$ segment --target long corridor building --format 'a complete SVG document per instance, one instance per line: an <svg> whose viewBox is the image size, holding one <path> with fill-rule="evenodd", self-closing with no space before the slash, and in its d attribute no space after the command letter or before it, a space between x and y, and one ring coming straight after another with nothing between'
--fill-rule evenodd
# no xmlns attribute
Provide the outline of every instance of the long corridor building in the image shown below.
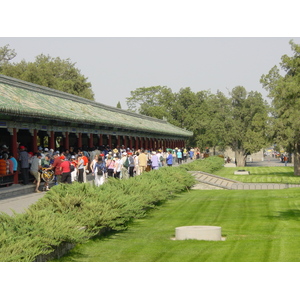
<svg viewBox="0 0 300 300"><path fill-rule="evenodd" d="M192 136L192 132L176 127L165 121L145 116L109 106L73 95L13 78L0 75L0 145L8 145L16 158L18 145L25 145L31 152L36 152L39 146L55 149L60 148L68 149L72 147L77 148L107 145L111 148L123 145L127 147L136 149L141 148L150 149L184 147L187 139Z"/></svg>

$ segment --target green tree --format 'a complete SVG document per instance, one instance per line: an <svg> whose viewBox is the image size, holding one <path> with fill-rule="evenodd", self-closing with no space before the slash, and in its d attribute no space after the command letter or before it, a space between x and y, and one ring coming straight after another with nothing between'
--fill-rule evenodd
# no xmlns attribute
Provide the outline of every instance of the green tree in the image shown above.
<svg viewBox="0 0 300 300"><path fill-rule="evenodd" d="M80 70L75 67L75 63L72 63L69 58L64 60L58 57L54 58L42 54L37 56L34 62L27 62L23 59L21 62L12 64L10 63L3 64L1 68L1 73L5 75L44 86L82 97L87 99L94 100L94 94L91 88L91 83L87 82L87 78L80 73Z"/></svg>
<svg viewBox="0 0 300 300"><path fill-rule="evenodd" d="M268 105L260 93L252 91L248 93L245 88L241 86L236 86L231 93L231 111L228 117L227 123L228 129L226 135L226 143L234 150L238 168L245 166L247 154L255 153L268 144L268 123L269 119L268 114Z"/></svg>
<svg viewBox="0 0 300 300"><path fill-rule="evenodd" d="M1 66L8 63L11 60L17 55L14 49L10 49L9 46L9 44L6 45L0 48L0 72L1 70Z"/></svg>
<svg viewBox="0 0 300 300"><path fill-rule="evenodd" d="M209 147L214 149L214 155L217 146L220 150L225 150L226 146L228 142L228 133L232 125L231 122L232 121L230 116L231 108L231 103L229 99L221 92L218 90L216 94L211 94L207 99L207 106L205 110L207 114L202 114L202 117L205 122L205 135L200 135L200 138L203 137L205 138L205 146Z"/></svg>
<svg viewBox="0 0 300 300"><path fill-rule="evenodd" d="M284 73L283 75L280 74L280 70L276 65L271 69L268 74L262 75L261 82L264 88L269 92L268 96L272 99L274 123L275 127L275 135L277 143L283 146L288 151L294 152L294 174L298 176L300 175L300 121L299 117L300 105L300 45L296 44L291 40L290 43L293 54L291 57L287 55L282 55L280 64L281 68Z"/></svg>
<svg viewBox="0 0 300 300"><path fill-rule="evenodd" d="M121 109L121 107L122 109L121 104L119 100L116 107L117 108Z"/></svg>
<svg viewBox="0 0 300 300"><path fill-rule="evenodd" d="M151 87L144 87L138 88L131 92L131 96L126 98L127 105L129 110L134 112L153 117L160 119L167 118L171 123L170 106L174 99L174 95L171 89L164 86L153 86Z"/></svg>

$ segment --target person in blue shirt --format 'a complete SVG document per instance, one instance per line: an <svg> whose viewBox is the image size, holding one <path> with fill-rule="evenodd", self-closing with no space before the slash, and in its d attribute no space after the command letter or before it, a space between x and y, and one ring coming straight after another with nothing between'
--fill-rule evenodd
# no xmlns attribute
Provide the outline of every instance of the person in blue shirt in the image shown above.
<svg viewBox="0 0 300 300"><path fill-rule="evenodd" d="M11 155L10 153L9 158L13 163L13 171L16 172L18 168L18 163L16 159L14 158L12 154Z"/></svg>
<svg viewBox="0 0 300 300"><path fill-rule="evenodd" d="M166 159L166 162L168 166L172 166L173 162L173 157L171 151L168 151L168 155Z"/></svg>
<svg viewBox="0 0 300 300"><path fill-rule="evenodd" d="M194 149L190 149L189 153L191 161L192 159L193 161L194 153Z"/></svg>
<svg viewBox="0 0 300 300"><path fill-rule="evenodd" d="M177 154L178 164L182 164L182 153L180 149L178 149Z"/></svg>

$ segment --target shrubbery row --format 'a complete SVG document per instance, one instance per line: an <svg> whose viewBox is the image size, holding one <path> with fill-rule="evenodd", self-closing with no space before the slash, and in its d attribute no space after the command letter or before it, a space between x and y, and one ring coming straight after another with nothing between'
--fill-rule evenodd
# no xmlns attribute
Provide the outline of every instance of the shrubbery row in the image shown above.
<svg viewBox="0 0 300 300"><path fill-rule="evenodd" d="M192 162L194 163L184 164L179 167L183 169L184 169L188 171L200 171L208 173L212 173L216 171L221 169L224 165L224 159L220 157L216 156L212 156L203 160L196 160Z"/></svg>
<svg viewBox="0 0 300 300"><path fill-rule="evenodd" d="M102 229L113 230L124 230L132 219L143 217L148 210L161 203L171 198L173 194L186 190L194 184L194 178L186 170L201 170L207 172L211 172L221 167L220 158L212 157L204 160L197 160L189 164L174 168L167 167L152 171L127 180L119 180L111 178L108 182L98 188L88 183L84 184L76 183L70 185L62 184L54 187L42 198L27 209L25 213L11 216L4 213L0 213L0 261L34 261L37 256L50 254L57 247L63 243L83 243L93 236L97 235Z"/></svg>
<svg viewBox="0 0 300 300"><path fill-rule="evenodd" d="M0 213L0 261L34 261L37 256L52 253L55 248L63 243L82 243L99 233L101 229L123 230L132 219L143 217L147 210L169 199L173 194L185 190L194 184L194 178L184 170L177 168L170 168L166 167L126 180L111 179L99 188L88 183L84 184L76 183L70 185L62 184L54 187L42 198L34 204L24 213L11 216L4 213Z"/></svg>

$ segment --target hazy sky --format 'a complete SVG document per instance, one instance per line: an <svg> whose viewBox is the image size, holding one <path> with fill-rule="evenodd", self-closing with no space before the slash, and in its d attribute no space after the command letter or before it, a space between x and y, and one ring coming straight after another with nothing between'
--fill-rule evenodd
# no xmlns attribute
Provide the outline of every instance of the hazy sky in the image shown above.
<svg viewBox="0 0 300 300"><path fill-rule="evenodd" d="M145 38L137 37L128 38L124 37L117 38L97 37L67 38L63 37L31 38L21 37L17 38L0 38L0 47L9 44L17 53L17 57L11 62L17 62L23 59L27 61L34 61L35 57L42 53L52 57L69 58L81 72L91 82L96 101L115 107L119 100L123 108L127 108L125 98L130 96L130 92L140 87L147 87L157 85L166 86L177 92L182 88L189 87L195 92L203 90L211 90L214 94L218 89L228 95L228 91L238 85L244 86L247 91L256 90L267 96L259 81L262 74L266 74L275 64L279 65L280 59L283 54L291 54L289 40L293 39L296 43L300 43L300 38L255 38L197 37L193 38L187 37L180 38L172 37Z"/></svg>

